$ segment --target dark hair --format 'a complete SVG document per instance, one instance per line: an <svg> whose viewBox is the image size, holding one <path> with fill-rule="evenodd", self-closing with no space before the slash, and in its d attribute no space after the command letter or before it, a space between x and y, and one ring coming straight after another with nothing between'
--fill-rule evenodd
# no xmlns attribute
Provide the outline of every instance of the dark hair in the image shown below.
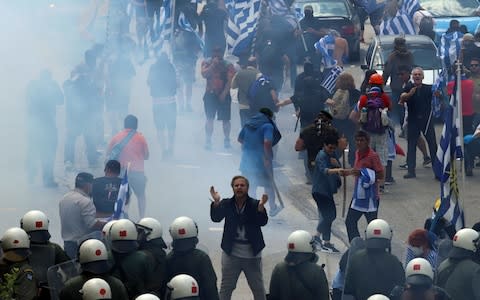
<svg viewBox="0 0 480 300"><path fill-rule="evenodd" d="M92 183L94 179L94 177L92 174L84 172L80 172L82 173L78 173L75 179L75 188L82 188L87 184Z"/></svg>
<svg viewBox="0 0 480 300"><path fill-rule="evenodd" d="M270 118L273 118L273 113L269 108L263 107L264 108L260 108L259 112L264 114L265 115Z"/></svg>
<svg viewBox="0 0 480 300"><path fill-rule="evenodd" d="M370 137L368 133L366 131L360 130L358 131L357 131L355 135L355 139L360 138L364 138L368 141L370 141Z"/></svg>
<svg viewBox="0 0 480 300"><path fill-rule="evenodd" d="M106 163L105 167L105 171L109 170L111 172L115 174L120 174L121 168L120 162L116 160L110 160Z"/></svg>
<svg viewBox="0 0 480 300"><path fill-rule="evenodd" d="M138 127L138 118L133 115L127 115L124 120L124 128L127 129L132 129L136 130Z"/></svg>
<svg viewBox="0 0 480 300"><path fill-rule="evenodd" d="M238 179L242 179L245 180L247 187L249 187L249 181L245 176L239 175L237 175L233 177L231 181L231 187L233 188L234 181Z"/></svg>
<svg viewBox="0 0 480 300"><path fill-rule="evenodd" d="M324 139L324 146L329 145L333 145L338 146L338 137L334 135L327 135Z"/></svg>

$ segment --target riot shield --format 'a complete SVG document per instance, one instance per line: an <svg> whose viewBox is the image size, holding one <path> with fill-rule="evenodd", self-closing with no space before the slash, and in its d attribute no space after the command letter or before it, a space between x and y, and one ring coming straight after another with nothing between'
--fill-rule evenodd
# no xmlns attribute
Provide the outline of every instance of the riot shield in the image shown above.
<svg viewBox="0 0 480 300"><path fill-rule="evenodd" d="M47 274L48 283L50 290L51 300L59 300L59 294L64 286L66 281L80 274L81 272L81 267L77 260L71 260L66 262L52 266L48 269Z"/></svg>

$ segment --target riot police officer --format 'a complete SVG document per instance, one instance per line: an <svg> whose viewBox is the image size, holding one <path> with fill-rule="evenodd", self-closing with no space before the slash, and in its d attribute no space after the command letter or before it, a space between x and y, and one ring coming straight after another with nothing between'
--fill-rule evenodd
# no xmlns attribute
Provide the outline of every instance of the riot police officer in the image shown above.
<svg viewBox="0 0 480 300"><path fill-rule="evenodd" d="M57 244L49 241L51 236L49 232L49 220L43 211L33 210L25 214L20 221L21 227L30 236L30 248L31 254L28 259L37 279L38 287L40 288L38 299L50 299L50 293L48 288L47 271L49 267L68 261L70 259L61 247Z"/></svg>
<svg viewBox="0 0 480 300"><path fill-rule="evenodd" d="M349 259L346 272L344 293L355 297L355 299L367 299L370 295L379 294L387 295L396 285L404 285L405 279L404 270L400 261L395 256L390 253L393 233L388 223L381 219L375 219L368 224L365 232L366 244L366 248L357 252Z"/></svg>
<svg viewBox="0 0 480 300"><path fill-rule="evenodd" d="M79 291L86 282L93 278L100 278L106 281L112 289L113 300L128 300L129 298L125 287L119 279L109 274L111 267L107 250L105 245L100 240L92 239L88 239L81 244L78 251L78 259L82 270L81 274L66 281L64 288L60 291L59 300L81 300L82 296Z"/></svg>
<svg viewBox="0 0 480 300"><path fill-rule="evenodd" d="M139 296L136 298L134 299L137 300L160 300L160 298L152 294L148 293L147 294L143 294Z"/></svg>
<svg viewBox="0 0 480 300"><path fill-rule="evenodd" d="M167 247L163 239L163 229L160 222L156 219L147 217L140 220L137 224L137 229L139 233L139 241L141 250L149 254L154 262L153 271L155 275L154 281L148 282L148 289L158 295L163 295L165 291L165 286L167 281L166 258L166 254L165 250Z"/></svg>
<svg viewBox="0 0 480 300"><path fill-rule="evenodd" d="M199 297L199 287L197 281L191 276L184 274L179 274L171 279L167 286L167 293L165 297L166 300L176 300L187 299L192 300L207 299L211 298L205 298Z"/></svg>
<svg viewBox="0 0 480 300"><path fill-rule="evenodd" d="M218 300L219 298L216 282L217 278L210 259L206 253L196 248L198 241L198 228L196 223L189 217L177 217L170 226L169 231L172 238L172 250L167 256L167 278L171 279L175 276L181 274L187 274L193 277L199 284L202 288L199 292L200 299Z"/></svg>
<svg viewBox="0 0 480 300"><path fill-rule="evenodd" d="M465 228L458 231L453 238L453 246L449 253L448 258L439 265L438 269L438 273L436 282L438 286L444 288L447 293L451 296L453 300L462 299L480 299L480 265L475 261L475 257L480 246L479 245L480 236L478 232L470 228Z"/></svg>
<svg viewBox="0 0 480 300"><path fill-rule="evenodd" d="M7 230L2 237L1 242L1 246L3 251L3 255L0 264L0 285L5 288L8 284L6 275L15 276L12 294L3 296L8 296L12 299L21 300L31 300L36 299L38 292L36 279L32 268L27 261L30 254L30 243L28 235L23 229L16 227Z"/></svg>
<svg viewBox="0 0 480 300"><path fill-rule="evenodd" d="M317 264L318 257L315 253L316 249L313 237L309 232L302 230L297 230L288 236L287 245L288 253L283 262L277 264L273 270L270 285L270 294L269 299L275 300L302 299L329 300L329 289L327 279L323 268Z"/></svg>
<svg viewBox="0 0 480 300"><path fill-rule="evenodd" d="M105 280L98 278L94 278L85 282L85 283L82 287L81 291L82 295L82 300L90 300L111 299L115 299L112 296L111 289L109 285Z"/></svg>
<svg viewBox="0 0 480 300"><path fill-rule="evenodd" d="M390 300L387 296L380 294L376 294L371 296L366 300Z"/></svg>
<svg viewBox="0 0 480 300"><path fill-rule="evenodd" d="M130 300L139 295L149 292L148 285L154 278L153 267L154 263L149 254L143 251L138 251L139 245L137 228L132 220L122 219L117 221L111 226L110 231L111 249L115 263L111 273L123 282L127 290Z"/></svg>
<svg viewBox="0 0 480 300"><path fill-rule="evenodd" d="M410 261L405 268L406 284L404 287L395 287L390 295L390 299L395 300L423 300L433 299L444 300L448 300L452 298L442 289L433 285L434 279L434 273L431 264L425 258L415 258Z"/></svg>
<svg viewBox="0 0 480 300"><path fill-rule="evenodd" d="M111 220L104 225L102 229L102 238L104 243L108 250L112 249L111 248L110 234L110 230L111 226L118 220Z"/></svg>

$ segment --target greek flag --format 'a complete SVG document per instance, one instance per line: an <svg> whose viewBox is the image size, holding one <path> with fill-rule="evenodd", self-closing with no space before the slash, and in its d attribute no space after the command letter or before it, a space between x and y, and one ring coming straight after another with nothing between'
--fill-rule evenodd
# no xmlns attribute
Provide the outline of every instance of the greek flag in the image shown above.
<svg viewBox="0 0 480 300"><path fill-rule="evenodd" d="M114 212L112 216L113 219L116 220L126 218L128 207L129 191L128 176L128 172L126 169L119 190L117 199L114 206Z"/></svg>
<svg viewBox="0 0 480 300"><path fill-rule="evenodd" d="M440 57L442 61L444 69L450 70L456 60L459 56L461 49L461 42L463 37L463 33L455 31L455 32L446 33L442 34L440 44Z"/></svg>
<svg viewBox="0 0 480 300"><path fill-rule="evenodd" d="M315 49L317 49L320 53L322 57L322 61L324 65L324 68L332 68L337 65L337 61L334 59L335 41L335 37L334 35L330 33L330 34L326 35L319 40L319 41L314 44Z"/></svg>
<svg viewBox="0 0 480 300"><path fill-rule="evenodd" d="M180 29L190 32L194 33L200 47L203 51L205 45L203 40L198 33L198 32L195 31L187 18L183 12L180 12L178 19L178 25Z"/></svg>
<svg viewBox="0 0 480 300"><path fill-rule="evenodd" d="M395 16L390 18L384 19L380 25L380 35L389 35L410 34L415 35L416 33L414 28L413 19L413 15L420 7L418 0L404 0L398 10Z"/></svg>
<svg viewBox="0 0 480 300"><path fill-rule="evenodd" d="M434 117L439 118L441 115L441 109L443 101L443 93L446 86L447 76L447 71L446 73L444 69L442 69L432 86L432 104L431 102L432 113ZM439 96L435 96L435 91L438 91L442 94Z"/></svg>
<svg viewBox="0 0 480 300"><path fill-rule="evenodd" d="M159 42L163 42L165 40L169 40L171 36L172 32L173 19L172 12L172 0L164 0L161 10L160 15L159 27L160 37Z"/></svg>
<svg viewBox="0 0 480 300"><path fill-rule="evenodd" d="M234 55L239 56L246 52L250 52L252 44L254 39L260 12L260 6L261 0L229 0L225 2L229 16L226 33L227 33L227 43L228 51Z"/></svg>
<svg viewBox="0 0 480 300"><path fill-rule="evenodd" d="M339 66L336 66L331 69L329 74L325 77L321 84L321 86L325 88L331 95L333 95L335 88L337 79L343 71L343 68Z"/></svg>
<svg viewBox="0 0 480 300"><path fill-rule="evenodd" d="M431 227L434 227L439 218L443 217L447 220L454 224L457 230L461 229L465 226L464 213L459 201L458 173L456 166L456 159L463 157L461 145L461 138L458 131L460 124L460 119L457 103L460 100L457 93L459 83L455 82L453 92L450 98L450 103L447 107L445 113L445 121L436 158L433 165L436 176L440 178L441 196L440 206L435 216Z"/></svg>

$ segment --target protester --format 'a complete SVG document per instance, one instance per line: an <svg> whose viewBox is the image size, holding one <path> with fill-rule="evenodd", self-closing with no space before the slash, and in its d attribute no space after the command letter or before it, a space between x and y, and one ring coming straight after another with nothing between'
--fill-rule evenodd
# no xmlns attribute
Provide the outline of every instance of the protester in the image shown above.
<svg viewBox="0 0 480 300"><path fill-rule="evenodd" d="M104 175L106 176L95 178L92 185L92 197L96 210L96 216L100 218L105 217L109 217L113 215L114 211L114 206L117 199L120 186L122 179L119 177L121 169L120 163L116 160L109 160L106 164L104 170Z"/></svg>
<svg viewBox="0 0 480 300"><path fill-rule="evenodd" d="M355 175L354 190L351 203L345 220L349 241L356 237L360 236L358 229L358 221L363 214L366 218L368 223L377 218L380 197L379 196L379 182L382 182L384 178L384 170L379 157L369 146L370 139L368 133L359 130L355 135L356 149L354 168L345 172L346 175Z"/></svg>
<svg viewBox="0 0 480 300"><path fill-rule="evenodd" d="M405 265L407 265L415 258L423 258L427 260L430 264L433 271L435 271L437 267L437 251L435 243L436 237L433 233L430 232L425 229L416 229L410 233L407 242L407 249L405 261Z"/></svg>
<svg viewBox="0 0 480 300"><path fill-rule="evenodd" d="M144 170L144 161L149 158L149 150L145 137L139 132L137 132L138 124L138 119L133 115L127 115L124 120L124 129L115 135L110 142L107 149L107 157L117 160L120 162L122 169L128 169L128 180L129 184L136 196L138 203L138 211L140 219L144 217L146 208L146 201L145 192L147 179Z"/></svg>
<svg viewBox="0 0 480 300"><path fill-rule="evenodd" d="M249 120L242 129L238 137L238 141L242 144L242 156L240 164L240 170L244 176L251 179L251 190L255 198L256 192L258 186L263 187L270 200L269 205L270 206L269 215L272 217L276 216L283 208L281 204L279 206L275 201L275 186L273 168L272 162L274 153L272 148L281 140L281 135L276 125L273 120L273 114L269 109L263 108Z"/></svg>
<svg viewBox="0 0 480 300"><path fill-rule="evenodd" d="M225 219L224 229L221 246L223 251L222 256L222 279L220 291L220 300L230 300L237 283L239 274L243 271L252 292L254 300L265 300L265 292L262 268L262 251L265 246L261 227L266 225L268 221L268 217L264 206L269 199L265 193L259 201L248 196L249 184L248 179L242 176L236 176L232 178L231 185L234 195L232 198L226 198L222 200L220 195L212 186L209 191L213 200L210 209L210 216L213 222L220 222Z"/></svg>
<svg viewBox="0 0 480 300"><path fill-rule="evenodd" d="M205 150L212 150L212 137L214 126L215 115L223 123L224 143L224 148L228 149L231 148L230 137L231 123L230 125L231 113L231 99L230 92L231 82L235 73L233 65L225 61L221 49L217 47L218 48L213 49L212 57L202 62L201 73L206 80L206 89L203 97L205 114L206 115L205 132Z"/></svg>

